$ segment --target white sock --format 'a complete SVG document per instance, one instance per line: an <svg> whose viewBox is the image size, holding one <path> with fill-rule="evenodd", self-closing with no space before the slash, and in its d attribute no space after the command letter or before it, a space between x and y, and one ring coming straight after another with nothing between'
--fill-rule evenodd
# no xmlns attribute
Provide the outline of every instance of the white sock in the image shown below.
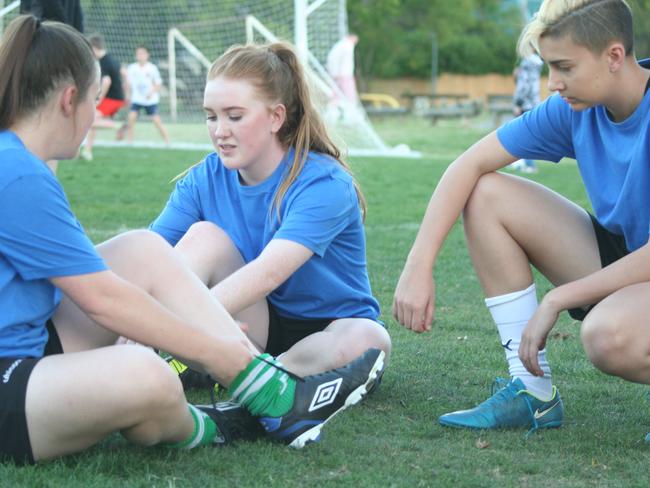
<svg viewBox="0 0 650 488"><path fill-rule="evenodd" d="M543 401L551 400L553 394L550 367L546 359L546 349L539 352L538 359L540 367L544 373L544 377L536 377L527 371L517 355L523 330L534 313L538 305L537 301L535 283L529 287L520 291L485 299L486 304L497 326L508 364L510 376L514 378L520 378L527 390Z"/></svg>

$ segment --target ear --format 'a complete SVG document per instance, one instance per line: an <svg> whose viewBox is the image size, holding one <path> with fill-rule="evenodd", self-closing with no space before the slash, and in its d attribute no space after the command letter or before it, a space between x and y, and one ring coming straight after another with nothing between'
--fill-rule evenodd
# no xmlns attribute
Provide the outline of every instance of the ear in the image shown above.
<svg viewBox="0 0 650 488"><path fill-rule="evenodd" d="M614 42L606 48L605 53L610 73L614 73L618 71L624 63L627 54L624 47L622 43L618 42Z"/></svg>
<svg viewBox="0 0 650 488"><path fill-rule="evenodd" d="M76 101L78 90L74 85L67 85L61 92L59 100L60 100L60 105L63 112L66 117L70 117L74 115L76 107Z"/></svg>
<svg viewBox="0 0 650 488"><path fill-rule="evenodd" d="M271 132L276 133L280 131L286 120L286 107L282 104L277 104L270 108L270 114L272 119Z"/></svg>

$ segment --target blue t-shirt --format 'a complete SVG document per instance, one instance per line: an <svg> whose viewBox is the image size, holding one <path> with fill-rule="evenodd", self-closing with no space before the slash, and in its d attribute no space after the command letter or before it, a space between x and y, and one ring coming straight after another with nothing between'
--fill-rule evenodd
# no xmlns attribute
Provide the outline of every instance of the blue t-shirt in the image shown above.
<svg viewBox="0 0 650 488"><path fill-rule="evenodd" d="M637 108L626 120L617 123L609 119L605 106L597 106L576 112L557 94L550 97L539 106L504 125L497 132L498 138L506 150L515 157L527 159L539 159L557 162L564 157L575 158L589 198L598 221L612 233L624 236L629 251L634 251L647 243L650 230L650 91L648 91Z"/></svg>
<svg viewBox="0 0 650 488"><path fill-rule="evenodd" d="M285 194L280 210L281 220L278 221L276 208L271 209L273 198L291 163L294 151L289 151L274 173L262 183L250 186L241 185L237 171L225 168L217 154L212 153L177 184L166 206L150 227L174 246L191 225L199 221L211 221L227 233L247 263L257 258L269 242L275 238L298 242L315 254L267 298L284 317L308 319L358 317L376 319L379 315L379 306L371 292L367 271L365 237L359 204L351 176L334 160L321 154L311 152L301 172Z"/></svg>
<svg viewBox="0 0 650 488"><path fill-rule="evenodd" d="M106 266L74 216L61 186L56 178L43 162L27 150L19 138L11 131L0 131L0 357L42 357L48 336L45 324L61 301L61 293L47 278L83 274L105 270Z"/></svg>

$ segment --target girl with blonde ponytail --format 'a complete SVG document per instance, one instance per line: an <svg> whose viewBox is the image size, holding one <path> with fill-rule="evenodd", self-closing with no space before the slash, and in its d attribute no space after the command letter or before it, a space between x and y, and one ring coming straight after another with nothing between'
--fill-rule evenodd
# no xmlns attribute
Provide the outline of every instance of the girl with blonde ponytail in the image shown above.
<svg viewBox="0 0 650 488"><path fill-rule="evenodd" d="M342 365L371 346L390 352L390 338L379 320L379 302L372 295L366 265L363 219L366 201L312 103L305 73L293 49L285 42L266 45L233 46L214 62L209 72L204 97L208 132L216 150L179 181L167 204L151 228L174 245L196 273L231 314L247 325L248 336L263 350L278 356L289 370L302 376Z"/></svg>
<svg viewBox="0 0 650 488"><path fill-rule="evenodd" d="M563 421L563 403L551 380L551 370L545 354L546 340L560 313L566 310L575 320L582 320L581 338L589 359L602 371L635 382L650 384L650 329L646 326L650 308L650 245L648 241L650 218L650 67L648 60L638 62L634 54L632 12L624 0L544 0L537 14L525 28L518 43L521 57L536 50L549 66L549 90L555 93L540 105L483 138L452 163L437 186L395 291L393 312L397 320L417 333L430 328L434 313L432 273L436 255L458 216L462 213L469 251L486 297L485 302L497 326L509 369L509 379L497 382L501 387L491 398L476 407L440 416L439 422L445 426L487 429L505 427L542 428L559 427ZM558 162L564 158L576 159L594 215L539 184L497 171L520 157ZM534 266L556 286L538 302L530 265Z"/></svg>

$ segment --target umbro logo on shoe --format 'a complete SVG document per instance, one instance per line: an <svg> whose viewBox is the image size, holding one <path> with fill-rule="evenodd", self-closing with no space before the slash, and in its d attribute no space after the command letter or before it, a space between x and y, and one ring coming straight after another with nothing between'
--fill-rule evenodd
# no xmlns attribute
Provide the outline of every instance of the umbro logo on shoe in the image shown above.
<svg viewBox="0 0 650 488"><path fill-rule="evenodd" d="M318 386L310 404L308 411L312 412L321 408L334 402L337 394L342 384L343 378L337 378L336 380L330 381L322 384Z"/></svg>

